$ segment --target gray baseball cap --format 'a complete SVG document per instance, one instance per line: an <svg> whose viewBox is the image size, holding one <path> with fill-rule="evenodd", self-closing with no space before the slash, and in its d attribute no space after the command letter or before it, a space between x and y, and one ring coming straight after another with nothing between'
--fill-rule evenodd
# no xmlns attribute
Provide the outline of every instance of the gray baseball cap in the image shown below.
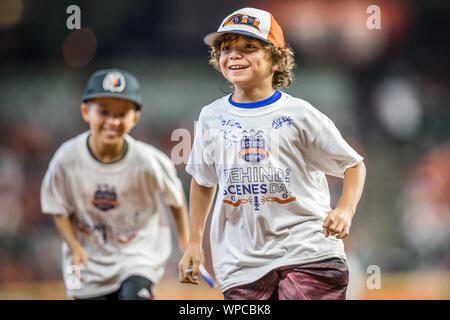
<svg viewBox="0 0 450 320"><path fill-rule="evenodd" d="M131 101L135 103L139 111L142 105L142 97L139 83L135 76L124 70L114 68L112 69L105 69L95 72L89 79L82 97L82 101L85 102L90 99L102 97L115 97Z"/></svg>

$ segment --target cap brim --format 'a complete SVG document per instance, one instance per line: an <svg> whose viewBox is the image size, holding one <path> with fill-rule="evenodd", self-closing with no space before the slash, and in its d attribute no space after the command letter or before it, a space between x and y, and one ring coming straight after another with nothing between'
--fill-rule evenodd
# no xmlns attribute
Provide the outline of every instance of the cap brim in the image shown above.
<svg viewBox="0 0 450 320"><path fill-rule="evenodd" d="M211 47L214 45L215 40L217 40L221 35L229 33L235 34L239 34L247 36L261 40L267 43L272 44L272 42L268 41L268 40L258 36L253 33L241 30L230 30L228 31L214 32L206 35L203 40L205 44Z"/></svg>
<svg viewBox="0 0 450 320"><path fill-rule="evenodd" d="M83 103L90 99L106 97L104 98L117 98L130 101L136 104L138 110L142 109L141 102L136 100L137 99L133 99L125 97L119 93L94 93L92 94L86 95L82 97L82 101Z"/></svg>

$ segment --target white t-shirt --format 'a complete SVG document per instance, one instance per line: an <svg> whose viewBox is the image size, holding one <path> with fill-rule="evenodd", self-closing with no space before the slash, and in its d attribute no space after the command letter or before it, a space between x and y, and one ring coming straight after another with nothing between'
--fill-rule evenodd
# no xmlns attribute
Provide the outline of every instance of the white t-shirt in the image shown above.
<svg viewBox="0 0 450 320"><path fill-rule="evenodd" d="M342 240L324 236L322 225L330 209L330 197L325 174L342 177L346 169L359 163L363 158L348 145L330 119L306 102L284 93L276 92L272 97L259 103L246 104L246 109L230 101L230 95L217 100L202 109L197 123L193 147L186 170L201 185L209 187L219 184L219 188L212 219L210 237L214 270L222 292L230 288L256 281L272 269L282 266L313 262L332 257L345 258Z"/></svg>
<svg viewBox="0 0 450 320"><path fill-rule="evenodd" d="M122 281L131 275L141 275L155 283L160 279L164 271L164 266L171 253L171 232L164 202L170 206L181 207L185 201L181 182L177 177L176 170L170 159L162 152L151 146L126 135L127 151L123 158L114 163L104 164L96 160L90 153L87 143L89 132L85 132L63 144L56 152L45 175L41 190L41 198L42 212L48 214L61 214L72 219L77 239L86 251L88 258L88 267L81 271L87 282L74 286L71 264L72 256L70 248L63 241L62 254L63 274L69 297L86 298L107 294L118 290Z"/></svg>

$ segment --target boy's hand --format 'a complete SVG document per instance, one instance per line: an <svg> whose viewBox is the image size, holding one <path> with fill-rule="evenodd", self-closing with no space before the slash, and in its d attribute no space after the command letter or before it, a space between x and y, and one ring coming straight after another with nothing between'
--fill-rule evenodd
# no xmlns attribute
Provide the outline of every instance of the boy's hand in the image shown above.
<svg viewBox="0 0 450 320"><path fill-rule="evenodd" d="M336 208L328 213L328 215L324 222L323 226L325 237L327 237L330 235L336 235L336 239L343 239L349 235L349 231L351 226L351 221L354 214L348 209Z"/></svg>
<svg viewBox="0 0 450 320"><path fill-rule="evenodd" d="M199 284L199 273L200 275L199 267L203 262L203 254L202 249L200 244L195 244L189 243L189 244L178 266L179 270L179 279L181 283L186 283Z"/></svg>
<svg viewBox="0 0 450 320"><path fill-rule="evenodd" d="M82 263L86 268L88 264L88 258L86 253L84 249L81 245L77 244L72 249L71 247L73 256L72 261L72 266L77 266L77 267ZM85 282L85 279L81 274L80 268L75 268L76 272L75 271L76 275L80 280L80 281Z"/></svg>

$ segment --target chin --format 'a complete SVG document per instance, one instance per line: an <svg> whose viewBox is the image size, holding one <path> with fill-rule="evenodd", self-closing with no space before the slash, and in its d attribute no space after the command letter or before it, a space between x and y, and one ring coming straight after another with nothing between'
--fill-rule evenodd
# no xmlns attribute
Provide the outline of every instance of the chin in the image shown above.
<svg viewBox="0 0 450 320"><path fill-rule="evenodd" d="M106 144L110 144L111 145L119 143L123 137L123 135L118 135L116 136L102 136L102 143Z"/></svg>
<svg viewBox="0 0 450 320"><path fill-rule="evenodd" d="M243 74L239 75L228 75L228 77L225 77L229 82L234 83L243 82L247 82L252 80L252 78L250 75L246 74Z"/></svg>
<svg viewBox="0 0 450 320"><path fill-rule="evenodd" d="M233 85L241 87L245 87L249 85L251 82L246 79L231 79L232 81L229 80Z"/></svg>

